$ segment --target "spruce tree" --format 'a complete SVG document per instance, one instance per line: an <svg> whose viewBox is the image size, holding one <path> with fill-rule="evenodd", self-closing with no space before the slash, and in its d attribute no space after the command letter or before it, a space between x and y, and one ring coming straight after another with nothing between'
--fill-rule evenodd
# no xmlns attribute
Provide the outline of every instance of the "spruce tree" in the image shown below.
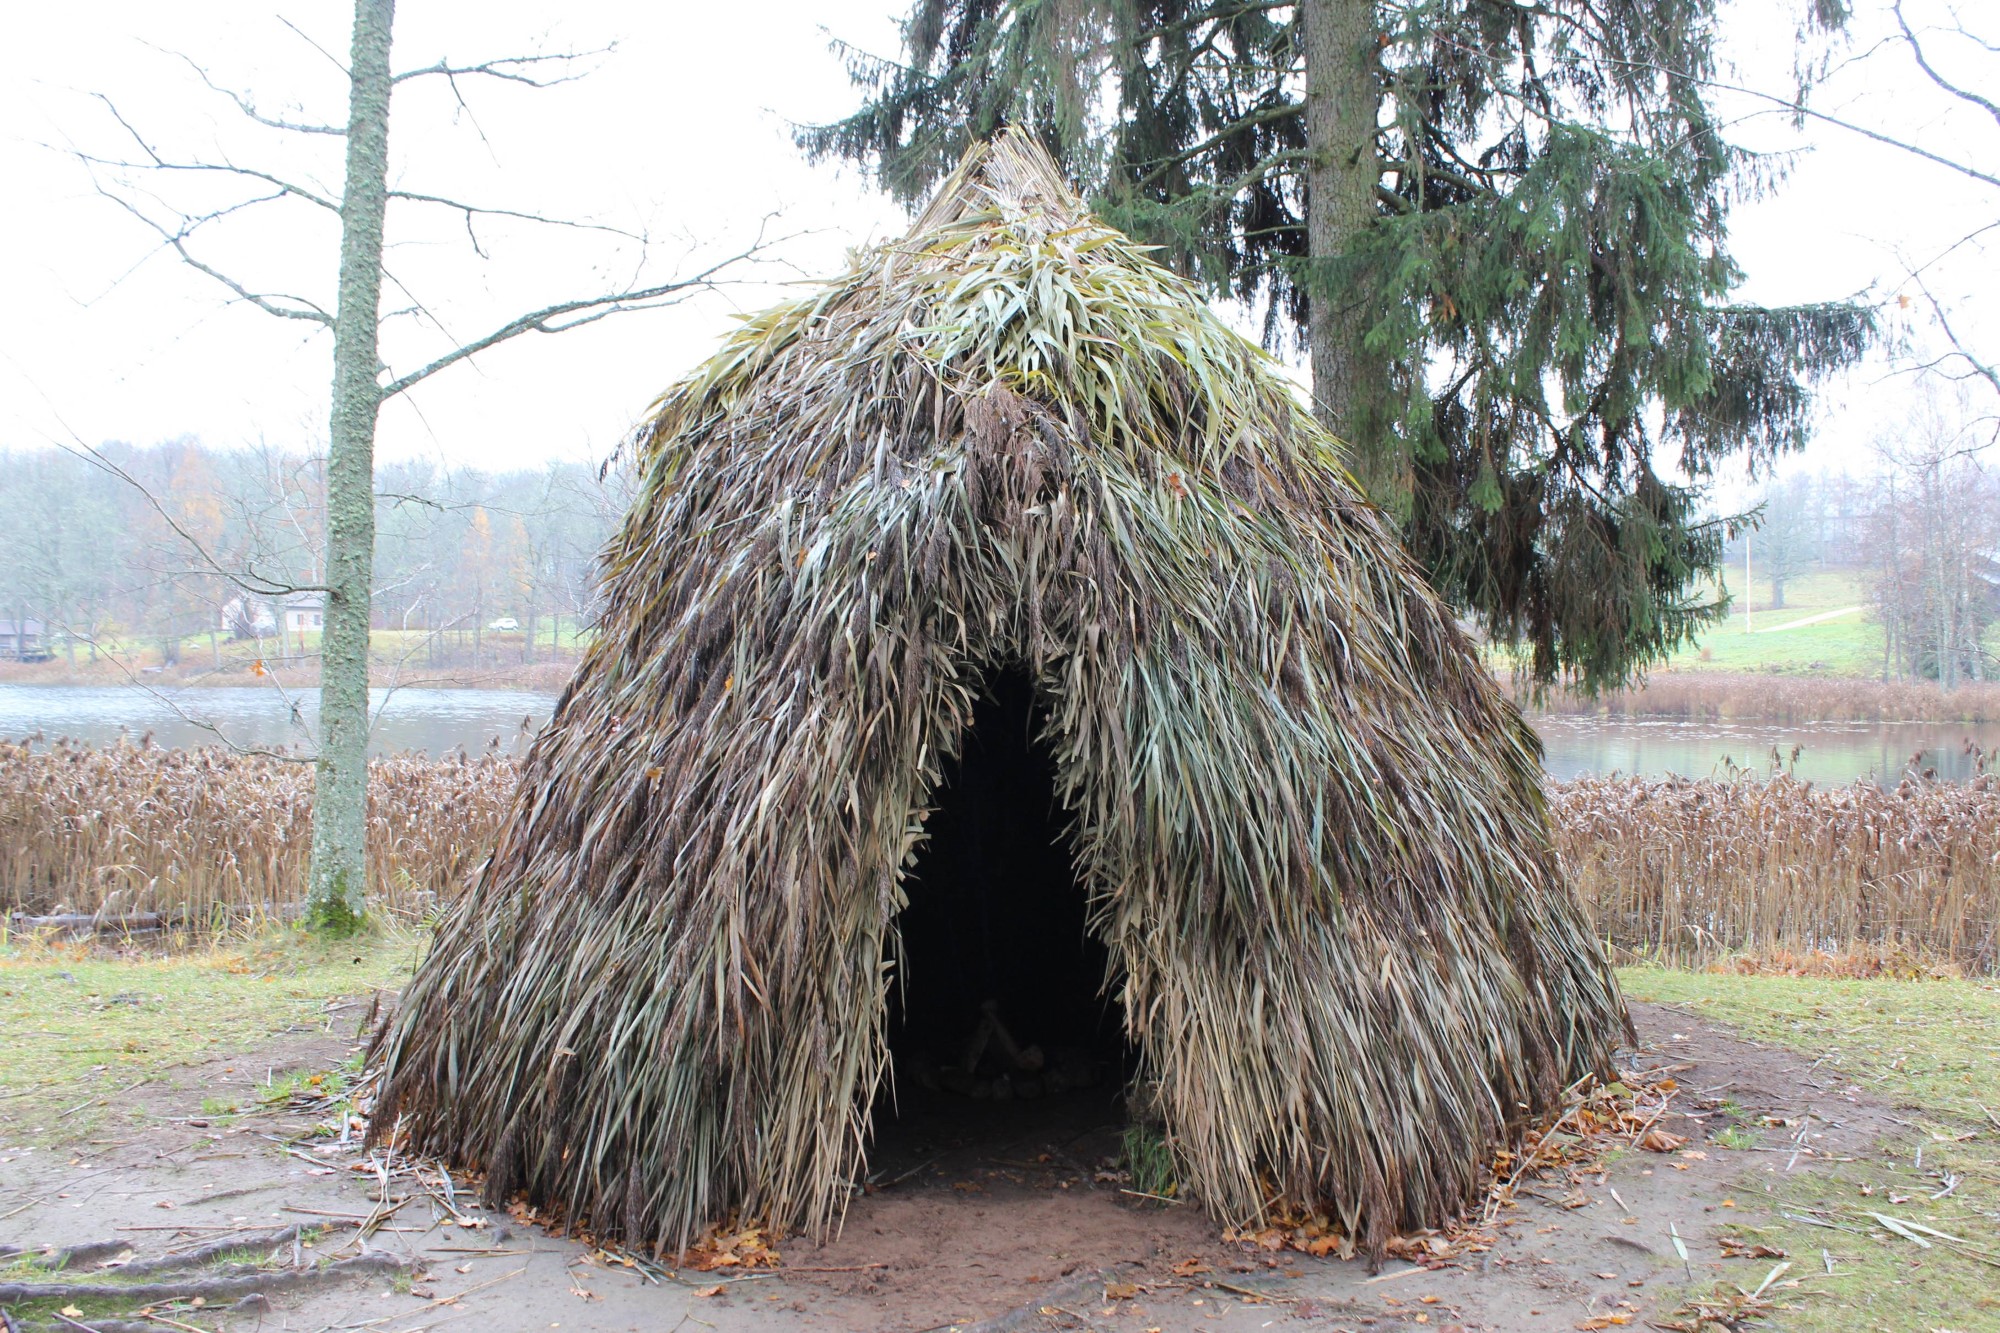
<svg viewBox="0 0 2000 1333"><path fill-rule="evenodd" d="M851 117L798 134L809 155L863 162L905 203L920 200L972 142L1015 123L1054 151L1109 221L1160 247L1161 260L1260 313L1266 342L1309 351L1319 414L1347 442L1354 471L1440 589L1520 657L1532 681L1593 691L1628 681L1726 612L1702 579L1719 564L1727 521L1704 516L1706 483L1720 462L1745 453L1753 469L1808 440L1814 379L1859 357L1875 330L1868 310L1843 303L1767 309L1730 303L1741 275L1726 249L1729 206L1778 174L1728 141L1706 98L1716 59L1717 0L914 0L896 61L844 49L865 104ZM1839 0L1816 0L1800 30L1840 23Z"/></svg>

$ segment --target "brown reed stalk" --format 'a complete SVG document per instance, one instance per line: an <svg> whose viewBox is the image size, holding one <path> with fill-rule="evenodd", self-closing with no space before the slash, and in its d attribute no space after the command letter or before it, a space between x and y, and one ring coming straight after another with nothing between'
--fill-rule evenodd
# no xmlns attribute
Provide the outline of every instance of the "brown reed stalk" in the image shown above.
<svg viewBox="0 0 2000 1333"><path fill-rule="evenodd" d="M122 744L101 748L60 741L48 746L0 742L0 910L31 915L74 913L114 916L154 913L198 927L255 917L286 918L299 905L309 851L312 774L308 764L214 748L180 750ZM495 754L477 758L398 755L371 763L368 852L371 889L378 909L418 917L462 886L490 850L516 781L516 761Z"/></svg>
<svg viewBox="0 0 2000 1333"><path fill-rule="evenodd" d="M1888 953L1978 974L2000 973L2000 780L1821 786L1781 775L1730 780L1587 777L1549 784L1558 850L1603 935L1623 955L1703 967L1744 955ZM33 914L158 912L195 923L292 914L301 899L311 796L309 770L298 764L217 750L179 751L127 745L98 748L60 742L47 747L0 743L0 910ZM375 761L370 850L373 891L382 910L419 917L462 888L495 842L519 772L513 759L404 754Z"/></svg>
<svg viewBox="0 0 2000 1333"><path fill-rule="evenodd" d="M1560 855L1602 932L1618 950L1679 965L1704 966L1740 955L1891 954L1989 975L2000 969L2000 778L1987 774L1968 784L1910 779L1887 789L1870 782L1824 787L1783 774L1762 779L1584 778L1551 786Z"/></svg>

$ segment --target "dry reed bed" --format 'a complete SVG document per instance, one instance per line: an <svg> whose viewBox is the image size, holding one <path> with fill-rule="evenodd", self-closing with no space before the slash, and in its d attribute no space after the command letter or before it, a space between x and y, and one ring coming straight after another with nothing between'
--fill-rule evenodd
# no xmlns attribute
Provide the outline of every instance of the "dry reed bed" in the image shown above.
<svg viewBox="0 0 2000 1333"><path fill-rule="evenodd" d="M1639 689L1613 692L1594 700L1560 694L1540 703L1539 710L1555 715L1648 716L1710 721L1732 719L1783 722L1914 722L1941 721L1974 724L2000 722L2000 682L1972 682L1947 691L1930 682L1719 672L1656 673Z"/></svg>
<svg viewBox="0 0 2000 1333"><path fill-rule="evenodd" d="M199 925L248 916L284 916L299 903L310 849L312 768L297 760L208 749L177 750L124 744L100 749L60 740L50 747L0 742L0 905L6 912L131 914L156 912ZM376 760L370 767L369 869L378 907L419 916L442 895L462 886L491 847L517 778L511 758L405 755Z"/></svg>
<svg viewBox="0 0 2000 1333"><path fill-rule="evenodd" d="M1989 974L2000 970L2000 778L1987 774L1968 784L1908 779L1888 790L1868 782L1822 787L1782 774L1768 778L1708 779L1584 778L1550 785L1561 855L1603 933L1621 951L1682 965L1706 965L1737 956L1836 954L1897 958Z"/></svg>
<svg viewBox="0 0 2000 1333"><path fill-rule="evenodd" d="M1550 785L1561 854L1608 938L1626 953L1703 966L1738 954L1894 953L1983 973L2000 972L2000 778L1965 784L1907 781L1892 790L1866 783L1824 788L1782 776L1735 781L1590 777ZM298 902L309 846L311 769L301 763L216 751L63 744L38 748L0 743L0 905L10 911L163 912L210 920L217 910L283 915ZM376 761L371 799L371 870L381 907L414 915L463 885L493 843L519 771L511 758L410 755Z"/></svg>

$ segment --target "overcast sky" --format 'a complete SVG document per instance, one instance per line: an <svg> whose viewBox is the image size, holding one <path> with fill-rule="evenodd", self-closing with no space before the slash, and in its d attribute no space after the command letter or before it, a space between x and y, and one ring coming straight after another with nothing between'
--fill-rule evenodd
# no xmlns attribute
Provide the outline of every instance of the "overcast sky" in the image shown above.
<svg viewBox="0 0 2000 1333"><path fill-rule="evenodd" d="M530 336L442 374L384 412L380 454L490 467L605 455L658 393L712 348L736 309L757 309L784 295L780 282L839 270L846 248L897 233L904 216L851 171L806 166L790 142L789 124L834 118L856 99L826 34L892 53L899 0L759 0L750 4L457 4L404 0L396 20L396 68L618 43L582 80L544 91L479 80L416 82L398 89L392 125L393 186L647 234L650 247L612 234L482 220L476 228L487 262L471 249L462 217L428 205L394 205L385 311L420 305L451 337L407 317L391 322L384 350L398 371L539 304L669 276L746 247L759 232L790 237L750 284L672 311L623 317L556 338ZM199 62L217 86L250 94L263 114L323 122L344 120L348 6L148 3L46 5L15 11L0 59L0 170L10 206L0 212L0 448L79 438L147 442L189 433L218 446L261 439L300 449L322 449L330 346L325 334L248 309L166 254L144 224L101 195L72 150L128 159L139 150L104 100L170 159L231 160L337 193L340 140L255 128L181 57ZM1798 134L1752 100L1722 97L1739 139L1762 148L1805 148L1784 188L1735 212L1735 252L1747 273L1742 298L1773 303L1896 293L1903 270L2000 214L2000 193L1825 125ZM249 210L203 231L200 253L259 286L332 300L336 221L310 204L290 201ZM1988 165L2000 163L2000 135L1927 87L1900 52L1860 60L1827 90L1825 109ZM1832 391L1812 464L1866 466L1868 441L1910 412L1910 385L1876 367ZM1763 0L1738 4L1728 28L1742 81L1784 92L1792 58L1786 29ZM1971 245L1932 271L1966 329L1991 345L2000 323L1986 313L1994 251ZM196 209L243 196L242 185L177 178L154 185L162 198ZM1884 22L1865 0L1856 48L1866 50Z"/></svg>

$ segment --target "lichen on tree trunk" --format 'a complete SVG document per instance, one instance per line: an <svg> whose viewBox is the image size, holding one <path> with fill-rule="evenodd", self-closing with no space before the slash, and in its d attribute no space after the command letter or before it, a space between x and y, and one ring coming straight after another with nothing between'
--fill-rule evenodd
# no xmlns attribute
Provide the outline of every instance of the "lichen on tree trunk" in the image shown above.
<svg viewBox="0 0 2000 1333"><path fill-rule="evenodd" d="M356 0L350 67L351 87L346 159L327 480L326 602L321 652L320 746L316 772L311 868L306 910L309 927L341 935L359 928L365 914L368 693L374 527L373 446L382 393L378 377L378 326L385 208L393 0Z"/></svg>

